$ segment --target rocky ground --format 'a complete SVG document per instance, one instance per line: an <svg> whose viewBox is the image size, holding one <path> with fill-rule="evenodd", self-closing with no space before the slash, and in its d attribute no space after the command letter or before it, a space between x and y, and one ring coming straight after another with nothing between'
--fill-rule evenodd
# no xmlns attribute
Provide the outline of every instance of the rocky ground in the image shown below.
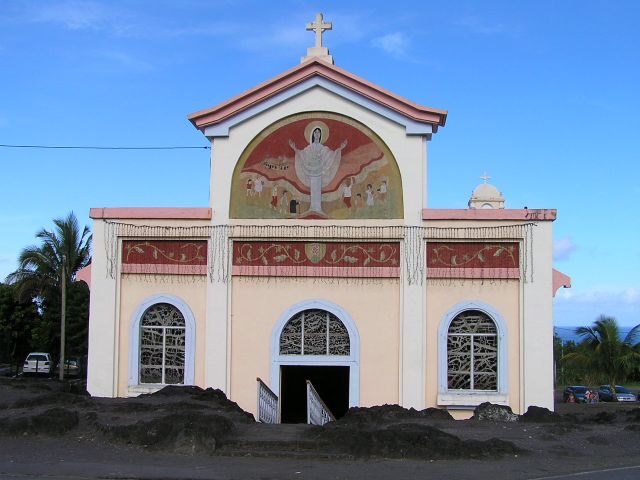
<svg viewBox="0 0 640 480"><path fill-rule="evenodd" d="M490 404L476 411L476 419L454 421L446 411L435 409L419 411L390 406L351 409L345 417L324 427L300 425L262 425L217 390L192 387L168 387L157 393L130 399L89 398L80 383L63 383L43 378L0 378L0 477L11 474L28 476L60 474L90 478L385 478L392 476L454 475L458 478L537 478L561 473L640 464L640 409L638 404L557 404L556 413L532 407L525 415L517 416Z"/></svg>

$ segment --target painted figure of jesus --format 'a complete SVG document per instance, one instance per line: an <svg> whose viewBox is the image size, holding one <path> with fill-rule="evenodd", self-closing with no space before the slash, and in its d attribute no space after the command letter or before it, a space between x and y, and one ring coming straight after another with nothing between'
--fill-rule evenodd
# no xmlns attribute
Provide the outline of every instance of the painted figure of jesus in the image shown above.
<svg viewBox="0 0 640 480"><path fill-rule="evenodd" d="M317 127L312 130L309 146L308 144L303 150L298 149L293 141L289 139L289 144L295 153L295 170L297 175L303 184L309 187L311 200L308 213L315 213L323 216L325 215L322 211L322 188L330 183L334 178L340 165L342 151L347 145L347 140L343 141L339 148L335 150L330 149L322 143L322 132L321 128Z"/></svg>

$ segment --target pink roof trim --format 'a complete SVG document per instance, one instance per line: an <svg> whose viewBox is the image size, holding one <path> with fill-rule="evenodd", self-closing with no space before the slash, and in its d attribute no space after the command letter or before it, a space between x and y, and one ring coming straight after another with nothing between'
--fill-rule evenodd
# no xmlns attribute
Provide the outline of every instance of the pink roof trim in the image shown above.
<svg viewBox="0 0 640 480"><path fill-rule="evenodd" d="M321 76L335 83L358 93L374 101L417 121L434 125L434 131L440 126L445 126L447 111L419 105L365 80L345 70L318 59L312 59L297 66L253 88L214 107L190 114L188 118L196 128L202 130L206 127L217 124L238 113L314 76Z"/></svg>
<svg viewBox="0 0 640 480"><path fill-rule="evenodd" d="M75 279L77 281L84 281L90 289L91 287L91 264L89 264L76 272Z"/></svg>
<svg viewBox="0 0 640 480"><path fill-rule="evenodd" d="M211 208L90 208L90 218L95 219L178 219L201 220L209 220L213 217Z"/></svg>
<svg viewBox="0 0 640 480"><path fill-rule="evenodd" d="M535 221L553 221L556 219L557 209L422 209L422 220L512 220Z"/></svg>
<svg viewBox="0 0 640 480"><path fill-rule="evenodd" d="M565 274L553 268L552 275L552 293L554 298L559 288L571 288L571 278Z"/></svg>

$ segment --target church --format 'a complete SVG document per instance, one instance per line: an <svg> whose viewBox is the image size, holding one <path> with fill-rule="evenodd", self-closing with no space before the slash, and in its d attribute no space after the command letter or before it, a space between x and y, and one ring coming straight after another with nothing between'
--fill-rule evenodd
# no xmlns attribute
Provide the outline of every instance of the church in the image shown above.
<svg viewBox="0 0 640 480"><path fill-rule="evenodd" d="M217 388L263 422L307 422L313 397L330 418L340 418L350 407L395 404L418 409L436 407L449 410L455 418L466 418L483 401L506 405L521 414L532 404L553 409L552 298L558 288L570 285L570 279L552 268L552 225L557 213L554 209L507 209L502 194L485 180L474 191L466 209L430 209L426 203L428 145L446 122L448 112L414 103L336 66L321 36L332 27L319 13L307 28L315 33L315 44L295 67L219 105L193 113L187 118L211 144L210 205L200 208L93 208L93 249L89 337L88 390L94 396L125 397L154 392L166 385L193 385Z"/></svg>

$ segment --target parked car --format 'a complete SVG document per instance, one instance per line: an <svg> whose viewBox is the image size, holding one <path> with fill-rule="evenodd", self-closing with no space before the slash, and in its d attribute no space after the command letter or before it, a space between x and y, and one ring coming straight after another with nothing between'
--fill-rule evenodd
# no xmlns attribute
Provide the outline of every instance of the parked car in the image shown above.
<svg viewBox="0 0 640 480"><path fill-rule="evenodd" d="M52 365L51 357L49 353L41 352L30 352L26 358L23 365L23 375L40 374L48 375L51 373Z"/></svg>
<svg viewBox="0 0 640 480"><path fill-rule="evenodd" d="M598 392L600 401L607 401L630 402L637 402L637 396L628 389L618 385L615 386L615 394L612 392L611 385L604 385L600 386Z"/></svg>
<svg viewBox="0 0 640 480"><path fill-rule="evenodd" d="M563 401L567 402L569 397L572 392L575 398L576 403L586 403L586 398L585 394L587 390L587 386L567 386L563 393Z"/></svg>
<svg viewBox="0 0 640 480"><path fill-rule="evenodd" d="M67 377L80 377L83 371L81 357L70 357L65 359L64 376ZM60 365L59 361L55 368L55 373L59 375Z"/></svg>

